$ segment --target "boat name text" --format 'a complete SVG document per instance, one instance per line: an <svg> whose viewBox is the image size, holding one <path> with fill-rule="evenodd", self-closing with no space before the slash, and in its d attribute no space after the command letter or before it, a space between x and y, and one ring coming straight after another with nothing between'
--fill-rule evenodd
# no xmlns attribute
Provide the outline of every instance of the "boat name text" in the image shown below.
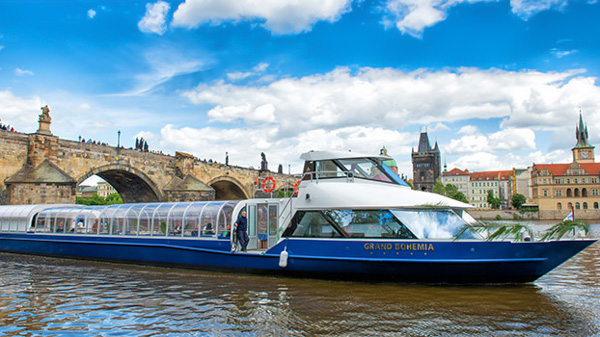
<svg viewBox="0 0 600 337"><path fill-rule="evenodd" d="M408 244L402 243L394 243L396 244L388 243L364 243L364 250L382 250L389 251L393 250L410 251L433 251L434 249L433 244L421 243L412 243Z"/></svg>

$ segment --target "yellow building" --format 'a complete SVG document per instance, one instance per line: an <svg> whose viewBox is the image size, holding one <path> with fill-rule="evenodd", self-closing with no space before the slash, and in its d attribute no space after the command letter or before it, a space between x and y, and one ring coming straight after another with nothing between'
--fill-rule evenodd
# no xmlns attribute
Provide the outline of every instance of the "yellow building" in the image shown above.
<svg viewBox="0 0 600 337"><path fill-rule="evenodd" d="M554 211L558 214L567 214L573 209L582 213L599 210L600 198L599 194L600 188L600 163L595 163L594 147L589 144L587 128L580 115L579 125L576 130L577 143L573 149L573 162L562 164L533 164L531 175L531 189L533 202L538 205L540 211Z"/></svg>
<svg viewBox="0 0 600 337"><path fill-rule="evenodd" d="M111 185L106 182L98 182L97 187L97 192L98 196L105 198L109 195L117 192Z"/></svg>

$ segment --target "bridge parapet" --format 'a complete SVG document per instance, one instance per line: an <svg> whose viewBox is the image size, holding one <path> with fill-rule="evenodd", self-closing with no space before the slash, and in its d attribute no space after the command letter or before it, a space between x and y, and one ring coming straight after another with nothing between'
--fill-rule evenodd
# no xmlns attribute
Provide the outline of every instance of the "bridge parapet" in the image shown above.
<svg viewBox="0 0 600 337"><path fill-rule="evenodd" d="M291 189L296 179L287 175L219 163L212 163L178 151L175 156L161 153L143 152L137 150L66 140L50 134L26 134L0 130L0 204L35 203L62 203L75 201L75 186L81 183L92 175L98 175L114 187L127 202L180 201L223 199L241 199L266 196L256 192L265 176L274 176L278 184L277 189ZM55 182L39 180L26 182L18 179L9 180L21 171L34 172L48 172L39 168L47 162L61 174L53 172L48 179L61 180Z"/></svg>

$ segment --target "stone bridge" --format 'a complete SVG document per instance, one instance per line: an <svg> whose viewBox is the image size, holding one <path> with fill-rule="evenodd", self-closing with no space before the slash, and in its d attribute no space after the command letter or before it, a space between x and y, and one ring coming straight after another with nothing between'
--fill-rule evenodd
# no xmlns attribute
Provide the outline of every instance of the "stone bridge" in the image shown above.
<svg viewBox="0 0 600 337"><path fill-rule="evenodd" d="M60 139L50 133L49 124L44 125L40 115L40 130L32 134L25 134L0 130L0 204L74 203L76 187L92 175L99 175L116 189L125 202L156 202L210 200L232 200L266 196L260 188L260 183L265 176L272 176L277 180L276 190L292 189L296 178L286 175L241 167L203 161L191 155L178 152L174 156Z"/></svg>

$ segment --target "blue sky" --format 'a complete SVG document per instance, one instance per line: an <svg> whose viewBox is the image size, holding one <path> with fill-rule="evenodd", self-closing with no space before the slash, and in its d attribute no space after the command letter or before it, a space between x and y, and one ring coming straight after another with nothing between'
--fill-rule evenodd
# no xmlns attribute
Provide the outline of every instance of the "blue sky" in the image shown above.
<svg viewBox="0 0 600 337"><path fill-rule="evenodd" d="M136 137L145 136L151 148L173 154L177 150L223 162L227 151L232 164L259 167L261 151L266 153L272 170L280 163L300 171L299 153L313 149L329 149L376 153L385 145L400 165L400 171L411 176L410 151L417 144L419 131L426 126L432 141L438 141L447 165L473 171L525 167L534 163L569 162L580 108L587 123L592 144L600 144L599 32L600 5L596 1L524 0L503 1L419 0L303 0L69 1L0 1L0 119L23 132L35 132L40 107L49 104L53 119L52 132L65 139L90 138L116 145L118 129L124 146L133 146Z"/></svg>

